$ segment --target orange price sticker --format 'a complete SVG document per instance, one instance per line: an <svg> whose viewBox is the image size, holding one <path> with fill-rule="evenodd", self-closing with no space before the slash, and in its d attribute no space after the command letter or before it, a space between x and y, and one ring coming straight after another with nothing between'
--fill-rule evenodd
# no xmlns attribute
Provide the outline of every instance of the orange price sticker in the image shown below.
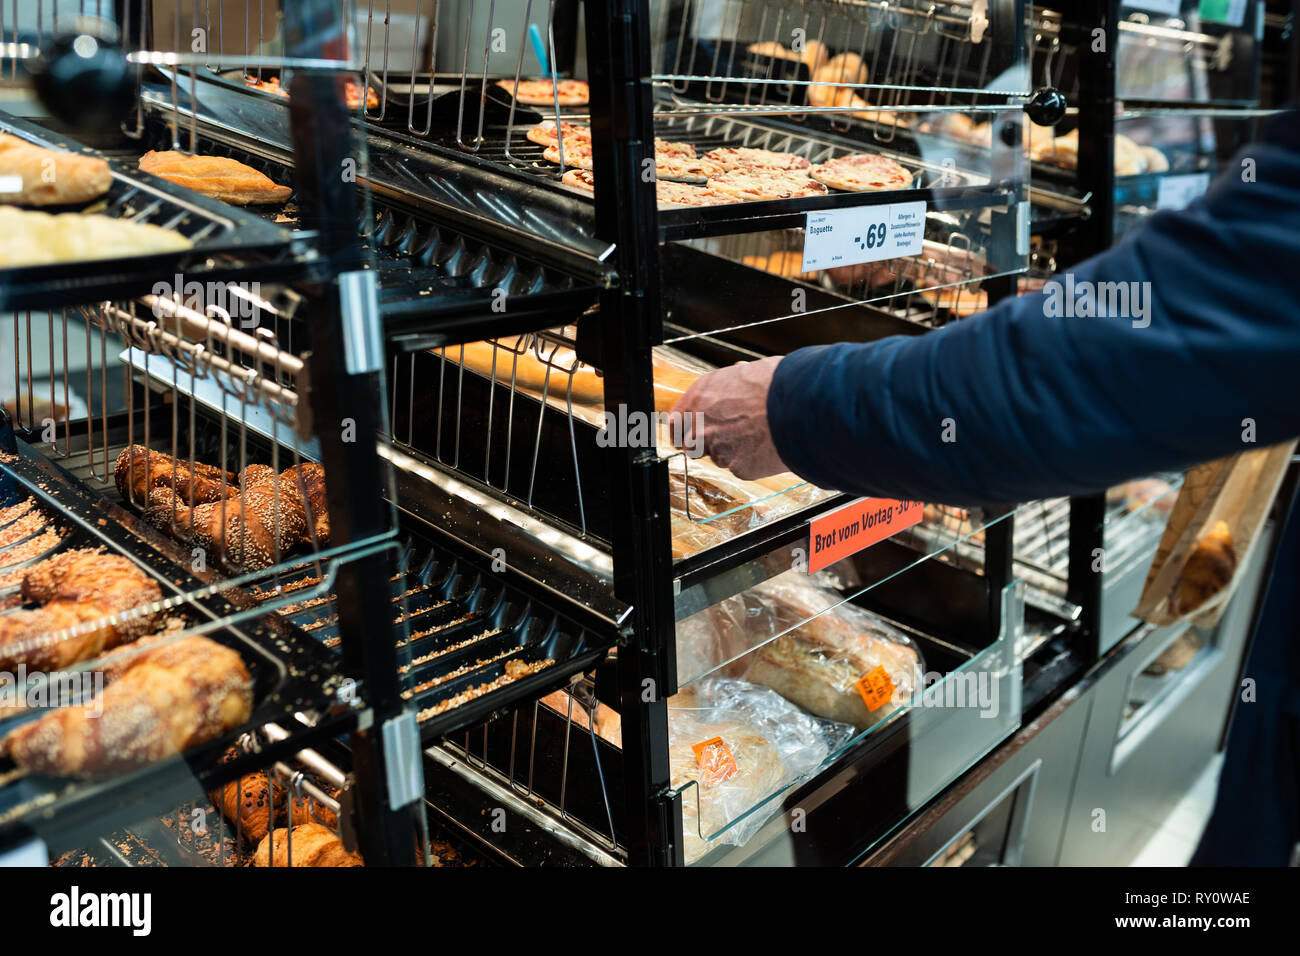
<svg viewBox="0 0 1300 956"><path fill-rule="evenodd" d="M857 552L921 521L924 505L918 501L866 497L858 500L810 521L810 529L807 571L813 573Z"/></svg>
<svg viewBox="0 0 1300 956"><path fill-rule="evenodd" d="M893 699L895 688L893 682L883 665L879 665L860 678L856 683L856 687L866 706L868 712L874 712Z"/></svg>
<svg viewBox="0 0 1300 956"><path fill-rule="evenodd" d="M739 771L735 759L724 740L719 735L691 746L704 778L703 782L711 785L723 782Z"/></svg>

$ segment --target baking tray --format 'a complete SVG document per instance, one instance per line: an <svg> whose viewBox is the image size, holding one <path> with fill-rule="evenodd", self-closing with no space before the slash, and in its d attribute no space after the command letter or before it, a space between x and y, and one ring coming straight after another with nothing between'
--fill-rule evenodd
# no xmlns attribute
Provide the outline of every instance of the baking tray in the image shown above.
<svg viewBox="0 0 1300 956"><path fill-rule="evenodd" d="M295 246L288 232L251 213L192 192L118 162L111 162L113 181L108 194L88 205L100 215L163 226L195 241L191 249L162 253L0 269L0 311L55 307L128 298L150 292L157 280L183 274L187 281L286 281L307 275L310 256L305 246ZM0 112L0 130L41 146L89 155L96 153L68 139L51 133L34 124ZM77 211L82 207L42 207L45 212Z"/></svg>
<svg viewBox="0 0 1300 956"><path fill-rule="evenodd" d="M82 780L28 775L0 786L0 842L37 835L55 852L70 848L143 815L258 768L325 737L352 729L352 712L329 713L343 679L329 653L289 623L269 615L208 630L204 636L238 650L254 682L254 711L248 723L175 758L106 779ZM231 589L217 594L199 594L211 582L195 579L178 559L178 552L123 510L87 491L55 464L19 442L17 459L0 463L0 469L11 481L4 500L8 504L19 494L33 495L72 530L64 547L99 547L131 558L156 577L166 599L185 598L164 614L182 619L188 626L211 625L251 605L245 593ZM266 747L259 753L220 764L220 758L240 734L271 720L296 729L289 739ZM292 716L309 710L323 715L315 727L307 728ZM18 717L0 722L4 732L32 717ZM0 758L0 777L14 769L11 762Z"/></svg>

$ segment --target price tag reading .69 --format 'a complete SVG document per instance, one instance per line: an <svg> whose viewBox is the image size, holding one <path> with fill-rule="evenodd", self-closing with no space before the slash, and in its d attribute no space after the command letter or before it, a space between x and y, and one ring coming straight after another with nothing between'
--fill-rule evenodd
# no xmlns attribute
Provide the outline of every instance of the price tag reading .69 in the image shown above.
<svg viewBox="0 0 1300 956"><path fill-rule="evenodd" d="M805 225L805 240L802 268L807 271L879 261L921 253L927 204L921 201L884 205L864 206L807 213Z"/></svg>

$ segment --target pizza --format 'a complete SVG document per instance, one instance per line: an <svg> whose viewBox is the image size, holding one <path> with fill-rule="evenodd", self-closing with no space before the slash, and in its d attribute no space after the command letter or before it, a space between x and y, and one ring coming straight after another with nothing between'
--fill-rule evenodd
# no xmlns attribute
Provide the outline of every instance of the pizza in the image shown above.
<svg viewBox="0 0 1300 956"><path fill-rule="evenodd" d="M825 195L828 191L825 185L810 178L804 172L751 168L733 168L722 172L706 181L708 188L718 194L740 201L755 201L797 198Z"/></svg>
<svg viewBox="0 0 1300 956"><path fill-rule="evenodd" d="M563 147L563 165L567 167L575 167L580 169L589 170L593 168L593 157L592 146L589 140L570 142L566 135ZM558 144L546 147L543 153L544 159L557 165L561 164L561 150Z"/></svg>
<svg viewBox="0 0 1300 956"><path fill-rule="evenodd" d="M660 208L673 207L706 206L730 203L734 201L705 187L678 182L660 181L656 183L657 200ZM594 172L586 169L570 169L561 178L561 182L565 185L589 194L594 194Z"/></svg>
<svg viewBox="0 0 1300 956"><path fill-rule="evenodd" d="M657 200L661 207L709 206L729 203L734 200L717 193L707 187L678 182L665 181L661 180L656 184Z"/></svg>
<svg viewBox="0 0 1300 956"><path fill-rule="evenodd" d="M288 91L283 88L278 77L268 77L260 81L251 76L245 76L245 83L248 88L286 98L290 97ZM345 90L346 104L348 108L354 110L360 108L362 100L362 85L350 79L346 81ZM369 109L377 108L379 104L378 95L374 89L367 86L365 90L365 106Z"/></svg>
<svg viewBox="0 0 1300 956"><path fill-rule="evenodd" d="M696 158L695 146L689 143L669 141L656 137L655 144L656 158L670 156L684 158Z"/></svg>
<svg viewBox="0 0 1300 956"><path fill-rule="evenodd" d="M724 171L724 167L717 163L704 159L666 155L656 152L656 178L662 180L673 180L692 183L703 183Z"/></svg>
<svg viewBox="0 0 1300 956"><path fill-rule="evenodd" d="M811 164L806 158L789 153L755 148L723 148L713 149L702 158L721 164L725 169L760 169L793 171L798 170L806 170Z"/></svg>
<svg viewBox="0 0 1300 956"><path fill-rule="evenodd" d="M256 79L255 77L245 75L245 83L248 88L288 98L288 92L282 88L278 77L271 77L261 80Z"/></svg>
<svg viewBox="0 0 1300 956"><path fill-rule="evenodd" d="M526 135L528 140L541 146L554 146L558 144L560 137L557 133L555 121L547 120L529 130ZM559 132L566 143L589 144L591 140L591 133L589 127L562 121Z"/></svg>
<svg viewBox="0 0 1300 956"><path fill-rule="evenodd" d="M876 191L908 188L912 182L912 174L894 160L879 155L862 153L843 156L812 167L808 174L814 179L836 189L848 191Z"/></svg>
<svg viewBox="0 0 1300 956"><path fill-rule="evenodd" d="M586 82L575 80L519 80L517 88L514 80L500 80L497 85L511 93L516 101L522 104L539 106L554 105L557 99L560 106L580 106L587 105L589 101L589 88Z"/></svg>
<svg viewBox="0 0 1300 956"><path fill-rule="evenodd" d="M561 176L561 182L565 185L594 195L595 188L594 183L594 173L588 169L570 169Z"/></svg>
<svg viewBox="0 0 1300 956"><path fill-rule="evenodd" d="M360 108L362 100L362 86L349 78L346 83L346 102L349 109L355 110ZM367 86L365 90L365 107L371 110L379 107L379 99L375 90Z"/></svg>
<svg viewBox="0 0 1300 956"><path fill-rule="evenodd" d="M712 176L723 171L723 167L716 163L690 157L656 151L656 179L704 183ZM566 134L563 146L563 166L589 170L593 168L593 152L590 140L570 140ZM562 162L559 144L548 146L543 152L543 158L558 165Z"/></svg>

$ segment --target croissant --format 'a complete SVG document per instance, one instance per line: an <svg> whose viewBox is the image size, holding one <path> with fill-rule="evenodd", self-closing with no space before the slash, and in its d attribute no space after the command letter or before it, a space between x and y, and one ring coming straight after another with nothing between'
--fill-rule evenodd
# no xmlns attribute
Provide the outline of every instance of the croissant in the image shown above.
<svg viewBox="0 0 1300 956"><path fill-rule="evenodd" d="M159 584L127 558L91 550L75 550L58 554L33 566L24 575L21 586L23 602L43 605L32 609L17 609L0 616L0 668L10 670L21 664L32 670L52 671L63 669L152 631L158 615L154 612L142 614L125 621L111 620L113 615L162 600ZM49 641L51 635L80 624L88 629L57 641Z"/></svg>
<svg viewBox="0 0 1300 956"><path fill-rule="evenodd" d="M1228 523L1219 520L1209 533L1192 550L1179 576L1177 584L1170 600L1173 613L1180 616L1198 608L1230 583L1235 573L1237 561Z"/></svg>
<svg viewBox="0 0 1300 956"><path fill-rule="evenodd" d="M257 867L277 866L316 867L359 867L365 865L360 855L346 852L339 837L326 827L316 823L307 823L292 827L291 847L288 828L276 829L260 842L251 865Z"/></svg>
<svg viewBox="0 0 1300 956"><path fill-rule="evenodd" d="M186 503L214 502L238 492L238 476L213 466L195 462L192 466L188 461L134 444L126 447L115 460L114 475L116 487L123 497L138 504L146 502L151 490L157 488L170 488Z"/></svg>
<svg viewBox="0 0 1300 956"><path fill-rule="evenodd" d="M22 188L16 192L0 192L0 203L15 205L38 206L83 203L104 195L111 188L112 176L108 163L101 158L75 154L44 148L8 134L0 134L0 173L10 176L21 176Z"/></svg>
<svg viewBox="0 0 1300 956"><path fill-rule="evenodd" d="M0 747L21 769L56 776L95 777L122 772L176 755L248 722L252 711L252 679L238 652L206 638L197 636L161 643L142 652L91 703L61 708L14 730L0 743Z"/></svg>

